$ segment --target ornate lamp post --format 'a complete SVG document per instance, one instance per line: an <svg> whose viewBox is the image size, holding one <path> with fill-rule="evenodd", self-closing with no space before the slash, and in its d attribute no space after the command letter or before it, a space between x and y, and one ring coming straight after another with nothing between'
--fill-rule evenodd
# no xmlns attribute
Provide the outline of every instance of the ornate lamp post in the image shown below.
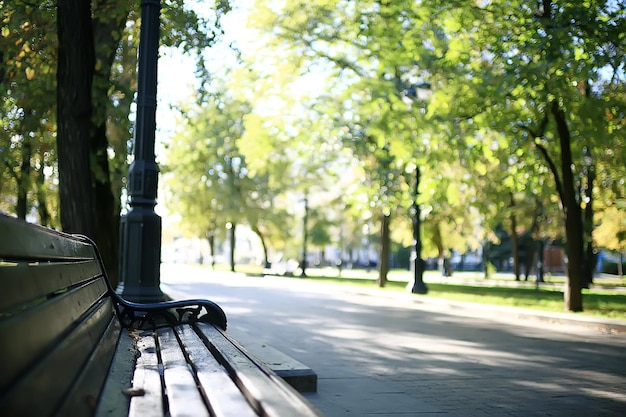
<svg viewBox="0 0 626 417"><path fill-rule="evenodd" d="M301 277L306 277L307 260L308 232L308 220L309 210L308 199L305 195L304 202L304 206L303 229L303 244L302 249L301 272Z"/></svg>
<svg viewBox="0 0 626 417"><path fill-rule="evenodd" d="M411 268L413 273L412 280L407 287L412 293L425 294L429 291L423 280L424 262L421 257L421 210L418 202L420 178L420 169L416 165L415 170L413 197L411 210L413 227L413 247L411 253Z"/></svg>
<svg viewBox="0 0 626 417"><path fill-rule="evenodd" d="M141 23L138 70L137 116L135 126L134 160L130 167L128 181L128 189L130 210L121 218L120 273L120 284L117 291L127 300L147 303L165 300L160 287L161 219L154 211L157 193L158 171L154 155L156 121L157 66L158 57L160 0L141 0Z"/></svg>
<svg viewBox="0 0 626 417"><path fill-rule="evenodd" d="M429 291L423 280L424 262L421 256L421 209L418 201L421 176L421 172L418 164L416 164L414 173L413 194L411 212L413 228L413 247L411 253L411 268L413 273L411 281L407 284L407 289L414 293L421 294L425 294ZM425 100L431 95L431 84L424 82L417 85L413 85L408 88L405 93L405 97L412 102L416 100ZM425 109L421 108L419 112L424 113Z"/></svg>

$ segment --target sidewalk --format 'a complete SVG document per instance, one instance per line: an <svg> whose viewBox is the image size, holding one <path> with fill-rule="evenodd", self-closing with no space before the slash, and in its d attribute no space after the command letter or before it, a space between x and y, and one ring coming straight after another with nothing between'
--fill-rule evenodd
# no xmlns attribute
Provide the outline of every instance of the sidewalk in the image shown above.
<svg viewBox="0 0 626 417"><path fill-rule="evenodd" d="M303 279L267 277L246 277L240 274L212 273L205 269L177 265L163 267L162 278L164 291L175 298L208 298L221 304L229 318L229 332L236 338L243 335L275 348L312 368L318 374L318 392L305 396L328 417L355 416L481 417L486 416L626 416L626 364L624 323L601 323L584 319L564 320L568 315L536 315L520 309L485 308L481 305L446 302L410 294L316 283Z"/></svg>
<svg viewBox="0 0 626 417"><path fill-rule="evenodd" d="M561 313L543 311L524 308L510 307L468 302L453 301L408 293L381 290L377 288L354 287L347 285L338 286L331 284L315 283L321 286L326 285L329 291L343 291L366 295L402 300L415 303L434 306L438 309L457 310L463 309L467 314L485 317L492 317L496 314L501 317L518 320L534 320L563 325L577 325L605 332L611 332L626 333L626 320L620 320L587 316L582 313L565 312ZM426 284L431 283L438 283L462 285L483 286L520 287L535 288L537 284L532 276L528 281L523 280L519 281L508 279L468 279L468 276L474 276L476 272L456 272L453 276L449 277L433 274L428 275ZM543 288L562 289L564 284L560 283L547 281L539 284ZM495 277L508 274L494 274ZM271 275L271 277L279 278L281 277ZM626 291L626 288L619 288Z"/></svg>

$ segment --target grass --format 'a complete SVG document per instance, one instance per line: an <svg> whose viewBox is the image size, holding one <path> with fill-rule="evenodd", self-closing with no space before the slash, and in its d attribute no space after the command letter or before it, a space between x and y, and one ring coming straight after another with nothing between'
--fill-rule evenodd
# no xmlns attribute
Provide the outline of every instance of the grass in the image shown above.
<svg viewBox="0 0 626 417"><path fill-rule="evenodd" d="M457 301L525 308L553 312L565 312L562 288L566 277L553 275L546 277L547 282L537 288L533 277L529 277L529 282L514 280L512 274L498 274L490 279L484 279L481 273L455 273L452 278L442 278L437 271L426 271L424 278L429 290L427 295L416 295L416 297L430 297ZM606 276L595 279L592 288L583 290L583 300L584 312L575 314L613 319L626 320L626 281L617 277ZM376 280L377 272L361 270L344 270L340 277L336 268L308 268L307 273L307 280L339 285L348 285L366 288L377 288ZM410 278L410 271L392 270L389 274L389 280L383 291L406 291L406 285ZM241 265L236 267L236 271L254 275L263 274L262 267Z"/></svg>

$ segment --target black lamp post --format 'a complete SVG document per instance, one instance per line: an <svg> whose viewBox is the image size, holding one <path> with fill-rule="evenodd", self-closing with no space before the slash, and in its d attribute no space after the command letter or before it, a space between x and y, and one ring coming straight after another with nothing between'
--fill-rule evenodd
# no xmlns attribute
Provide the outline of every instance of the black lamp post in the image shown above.
<svg viewBox="0 0 626 417"><path fill-rule="evenodd" d="M309 212L308 199L305 195L304 202L304 206L303 229L303 244L302 249L301 272L301 277L306 277L307 259L308 234L308 216Z"/></svg>
<svg viewBox="0 0 626 417"><path fill-rule="evenodd" d="M418 166L415 166L415 172L413 198L411 210L413 227L413 247L411 253L411 268L413 273L412 280L408 286L412 293L425 294L429 291L423 280L424 262L421 258L421 210L418 202L420 178L420 170Z"/></svg>
<svg viewBox="0 0 626 417"><path fill-rule="evenodd" d="M421 173L419 166L416 164L415 171L413 197L411 211L413 227L413 247L411 253L411 268L413 273L411 281L407 284L407 289L414 293L421 294L425 294L429 291L423 280L424 262L421 256L421 209L418 202ZM423 82L416 85L412 85L402 93L408 99L407 104L412 103L415 99L424 100L430 96L431 83ZM420 112L425 114L425 109L421 107Z"/></svg>
<svg viewBox="0 0 626 417"><path fill-rule="evenodd" d="M235 228L235 224L231 222L227 222L225 226L227 230L229 245L229 263L231 272L235 272L235 249L236 243Z"/></svg>
<svg viewBox="0 0 626 417"><path fill-rule="evenodd" d="M161 218L153 211L156 203L158 176L158 169L155 159L156 101L157 87L157 70L159 34L160 0L141 0L141 22L138 71L137 115L135 126L134 160L130 167L128 179L129 212L121 218L120 277L120 284L117 291L127 300L145 303L163 301L164 296L160 288Z"/></svg>

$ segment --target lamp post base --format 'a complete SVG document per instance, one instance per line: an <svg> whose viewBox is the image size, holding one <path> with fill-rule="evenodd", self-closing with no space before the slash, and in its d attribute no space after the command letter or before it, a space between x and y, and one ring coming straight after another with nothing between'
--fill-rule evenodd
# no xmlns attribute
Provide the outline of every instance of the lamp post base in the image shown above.
<svg viewBox="0 0 626 417"><path fill-rule="evenodd" d="M412 292L410 293L419 294L426 294L428 293L428 289L424 282L417 282L413 283L409 282L409 283L406 288L408 289L406 290Z"/></svg>
<svg viewBox="0 0 626 417"><path fill-rule="evenodd" d="M126 286L122 281L116 289L116 293L125 300L127 301L144 304L155 303L166 301L166 297L162 291L158 288L135 286Z"/></svg>
<svg viewBox="0 0 626 417"><path fill-rule="evenodd" d="M412 279L407 285L406 289L412 293L417 294L425 294L429 291L426 285L423 281L424 261L417 256L417 251L413 250L411 254L411 265Z"/></svg>
<svg viewBox="0 0 626 417"><path fill-rule="evenodd" d="M154 211L140 207L131 209L121 220L121 238L120 283L116 291L121 297L129 301L143 303L148 303L164 301L165 297L160 288L160 265L161 219Z"/></svg>

